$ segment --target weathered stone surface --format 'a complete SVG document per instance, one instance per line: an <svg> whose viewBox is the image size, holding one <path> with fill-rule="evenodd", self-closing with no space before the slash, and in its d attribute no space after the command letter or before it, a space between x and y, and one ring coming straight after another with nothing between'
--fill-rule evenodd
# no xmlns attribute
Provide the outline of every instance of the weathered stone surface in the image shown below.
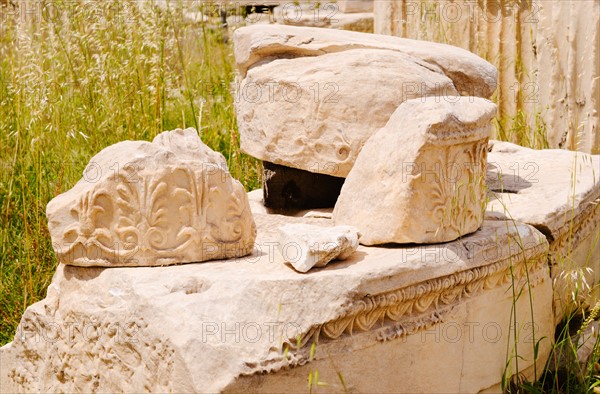
<svg viewBox="0 0 600 394"><path fill-rule="evenodd" d="M273 11L277 23L294 26L301 26L325 28L332 28L359 32L372 33L374 30L374 16L372 12L372 1L371 4L371 11L366 11L358 12L360 9L360 5L345 7L357 11L341 11L341 5L330 3L323 3L305 2L297 4L289 3L276 7ZM320 7L314 7L317 3Z"/></svg>
<svg viewBox="0 0 600 394"><path fill-rule="evenodd" d="M328 175L315 173L275 164L263 161L263 177L264 205L269 208L284 210L304 210L314 208L322 208L333 207L338 197L345 179Z"/></svg>
<svg viewBox="0 0 600 394"><path fill-rule="evenodd" d="M241 73L241 79L238 89L236 107L242 150L257 158L277 164L313 172L343 177L347 175L365 141L377 130L384 125L398 105L407 99L431 95L446 96L465 94L487 97L495 90L496 69L484 60L466 51L445 45L351 32L343 32L326 29L286 26L263 26L247 26L236 31L234 38L236 60Z"/></svg>
<svg viewBox="0 0 600 394"><path fill-rule="evenodd" d="M531 130L545 135L530 142L542 145L545 138L551 148L560 148L600 154L600 76L600 3L596 0L546 0L522 2L500 2L496 0L467 1L437 0L430 2L407 0L375 0L375 33L429 41L448 42L488 58L499 70L497 102L505 129ZM527 72L515 71L515 59L518 59L519 69Z"/></svg>
<svg viewBox="0 0 600 394"><path fill-rule="evenodd" d="M429 96L458 95L450 79L437 68L409 55L389 50L356 49L319 56L317 61L313 56L296 59L279 59L249 70L239 89L236 109L242 150L259 159L286 166L344 178L353 166L356 157L366 140L377 130L385 124L398 105L410 98Z"/></svg>
<svg viewBox="0 0 600 394"><path fill-rule="evenodd" d="M325 54L360 48L383 49L396 51L416 57L440 68L449 77L460 94L484 97L490 97L496 88L497 78L497 69L485 60L466 50L448 45L424 41L405 39L394 37L338 30L280 25L254 25L237 29L234 35L234 49L237 64L242 76L252 67L277 58L292 58L308 56L321 56Z"/></svg>
<svg viewBox="0 0 600 394"><path fill-rule="evenodd" d="M342 375L348 392L476 392L499 383L507 362L507 349L518 349L518 355L508 355L531 380L535 346L540 337L553 338L551 319L551 285L545 259L547 241L536 229L521 223L509 227L503 221L487 221L479 232L450 243L433 246L384 248L360 246L348 259L304 275L285 266L275 246L278 226L289 223L309 223L331 227L331 220L302 219L256 214L258 233L255 254L236 260L162 267L112 268L59 266L45 300L27 308L14 341L1 349L0 383L2 392L244 392L305 392L308 373L316 368L328 391L343 392L338 373ZM550 340L540 341L537 370L541 372L550 348ZM532 294L535 334L532 330L529 290ZM314 358L309 358L312 340L318 340ZM519 336L514 343L514 319L519 326ZM520 298L513 304L511 295L524 289ZM508 364L509 375L515 373L513 362Z"/></svg>
<svg viewBox="0 0 600 394"><path fill-rule="evenodd" d="M289 263L298 271L303 273L307 272L314 267L320 268L325 266L331 261L335 259L344 260L351 256L356 250L358 246L358 231L354 228L349 226L324 227L313 225L296 223L294 224L287 224L279 228L280 239L279 239L278 248L283 257L284 261Z"/></svg>
<svg viewBox="0 0 600 394"><path fill-rule="evenodd" d="M533 225L553 240L563 238L572 219L584 214L595 213L598 209L598 205L594 204L600 197L600 156L558 149L534 150L506 142L491 141L488 159L489 164L488 168L487 181L491 192L487 212L489 218L513 219Z"/></svg>
<svg viewBox="0 0 600 394"><path fill-rule="evenodd" d="M54 198L47 206L48 224L55 252L62 263L81 266L156 266L244 256L252 251L256 230L244 189L228 172L224 157L204 145L194 129L178 130L158 134L152 143L143 141L126 141L107 147L91 159L81 180L70 190Z"/></svg>
<svg viewBox="0 0 600 394"><path fill-rule="evenodd" d="M338 0L336 4L340 12L345 13L356 13L373 12L374 8L374 0Z"/></svg>
<svg viewBox="0 0 600 394"><path fill-rule="evenodd" d="M487 219L514 220L532 225L546 235L550 244L551 275L555 281L555 314L557 322L574 306L573 293L578 286L578 302L586 299L593 304L593 300L598 298L597 290L591 297L585 289L585 282L591 287L600 281L600 187L600 156L563 150L533 150L506 142L492 141L488 158L487 182L490 190L486 215Z"/></svg>
<svg viewBox="0 0 600 394"><path fill-rule="evenodd" d="M337 225L353 225L361 232L360 243L367 245L394 243L433 243L449 241L477 230L483 221L485 198L485 165L491 118L495 115L496 105L485 99L470 97L431 97L406 101L395 111L388 123L368 140L358 157L355 165L346 180L334 209L333 218Z"/></svg>

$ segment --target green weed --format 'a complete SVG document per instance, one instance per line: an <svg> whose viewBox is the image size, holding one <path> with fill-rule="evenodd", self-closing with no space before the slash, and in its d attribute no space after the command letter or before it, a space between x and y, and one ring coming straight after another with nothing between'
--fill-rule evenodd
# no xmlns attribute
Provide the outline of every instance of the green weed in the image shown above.
<svg viewBox="0 0 600 394"><path fill-rule="evenodd" d="M121 0L74 3L70 1L54 0L50 3L2 2L0 25L0 237L2 248L0 255L0 305L0 344L9 343L26 307L43 298L57 264L51 245L45 215L45 208L49 200L72 187L79 178L91 157L105 147L123 140L151 140L160 132L180 127L196 127L207 145L225 155L232 175L249 190L260 186L260 163L239 151L239 140L233 106L232 84L235 74L231 44L223 43L223 30L204 24L185 21L183 6L175 2L162 8L147 2ZM40 7L26 10L35 4Z"/></svg>

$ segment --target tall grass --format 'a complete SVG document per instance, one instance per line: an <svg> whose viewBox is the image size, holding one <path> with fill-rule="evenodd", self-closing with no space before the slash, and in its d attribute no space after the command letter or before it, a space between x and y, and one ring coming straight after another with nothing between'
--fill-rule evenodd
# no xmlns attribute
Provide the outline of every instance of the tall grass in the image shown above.
<svg viewBox="0 0 600 394"><path fill-rule="evenodd" d="M182 5L174 3L159 7L150 1L145 2L121 0L80 2L54 0L50 2L0 2L0 201L0 274L0 344L10 342L25 307L43 298L57 264L51 245L45 215L45 207L49 200L72 187L93 155L105 147L123 140L150 140L160 132L180 127L197 127L205 143L226 156L232 175L250 189L259 186L260 163L240 153L231 90L234 73L231 46L223 43L221 28L185 21Z"/></svg>

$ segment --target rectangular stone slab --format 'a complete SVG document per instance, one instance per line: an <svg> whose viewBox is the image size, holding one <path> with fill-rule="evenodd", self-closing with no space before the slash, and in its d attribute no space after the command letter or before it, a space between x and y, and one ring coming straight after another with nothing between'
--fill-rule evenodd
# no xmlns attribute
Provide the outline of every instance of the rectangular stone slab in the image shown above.
<svg viewBox="0 0 600 394"><path fill-rule="evenodd" d="M259 234L254 253L246 258L165 267L103 268L59 266L44 300L27 308L13 342L0 349L2 368L0 375L3 391L168 392L267 391L306 392L307 373L318 367L323 380L333 385L323 390L339 391L334 364L343 370L343 379L352 391L462 391L475 392L499 384L505 363L513 307L511 289L526 289L516 302L518 326L529 335L522 335L520 341L532 338L527 328L533 315L536 329L533 338L553 338L550 282L545 258L548 246L545 237L532 227L518 222L486 221L478 232L451 243L413 247L360 247L350 258L301 275L285 264L276 244L278 226L285 223L309 223L331 226L331 220L255 214ZM486 339L448 339L452 328L477 325L500 328L501 334L486 331ZM518 342L520 372L532 377L533 343ZM538 374L549 353L550 341L540 342ZM317 341L315 357L311 362L310 351L312 342ZM529 288L533 294L534 312L529 311Z"/></svg>
<svg viewBox="0 0 600 394"><path fill-rule="evenodd" d="M581 215L588 215L598 211L597 201L600 197L600 156L558 149L536 150L501 141L490 141L488 160L488 185L491 190L488 217L502 219L508 217L533 225L553 240L557 240L562 237L571 220Z"/></svg>
<svg viewBox="0 0 600 394"><path fill-rule="evenodd" d="M550 261L552 278L556 280L555 291L555 315L558 323L573 306L571 296L576 280L567 281L563 278L575 273L592 286L600 281L600 156L558 149L534 150L505 142L491 141L488 157L488 168L487 181L490 192L486 215L487 219L514 220L530 224L546 235L550 246ZM593 305L598 293L591 298L584 292L580 290L580 297Z"/></svg>

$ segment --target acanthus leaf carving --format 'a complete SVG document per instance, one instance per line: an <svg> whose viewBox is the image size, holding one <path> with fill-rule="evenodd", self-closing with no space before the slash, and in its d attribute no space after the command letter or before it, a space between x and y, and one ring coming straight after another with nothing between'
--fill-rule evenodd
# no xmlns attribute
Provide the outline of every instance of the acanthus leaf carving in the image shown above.
<svg viewBox="0 0 600 394"><path fill-rule="evenodd" d="M92 160L105 165L99 167L104 176L94 183L80 181L80 187L59 196L48 204L49 225L57 254L63 263L77 265L159 265L201 261L242 256L252 252L256 229L244 189L227 171L223 157L202 144L195 130L188 129L164 133L158 136L152 144L139 141L127 141L106 148ZM63 209L69 205L73 207L66 221ZM194 144L179 143L178 139L189 140ZM110 160L117 160L116 166ZM118 161L133 160L123 163Z"/></svg>

